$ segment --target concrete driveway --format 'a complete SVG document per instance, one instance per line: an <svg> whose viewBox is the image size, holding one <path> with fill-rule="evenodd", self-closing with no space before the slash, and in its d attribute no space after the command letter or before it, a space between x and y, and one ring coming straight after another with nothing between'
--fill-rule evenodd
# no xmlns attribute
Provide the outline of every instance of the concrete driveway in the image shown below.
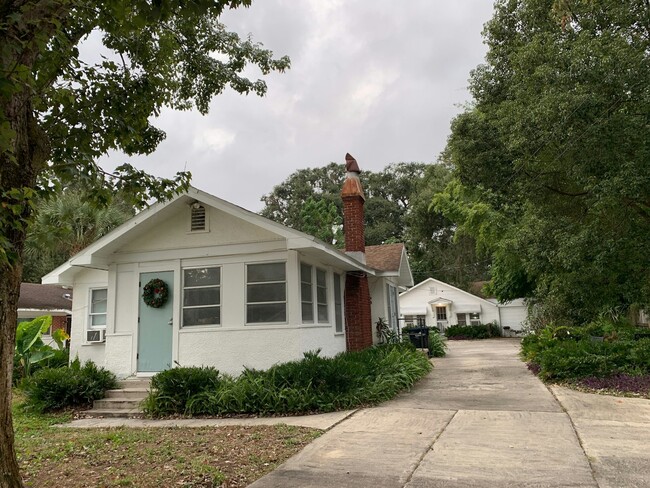
<svg viewBox="0 0 650 488"><path fill-rule="evenodd" d="M450 341L448 357L434 360L435 370L411 391L375 408L360 410L334 427L276 470L250 486L257 488L270 487L446 487L585 487L650 488L650 401L584 394L561 388L548 389L530 373L518 358L519 340Z"/></svg>

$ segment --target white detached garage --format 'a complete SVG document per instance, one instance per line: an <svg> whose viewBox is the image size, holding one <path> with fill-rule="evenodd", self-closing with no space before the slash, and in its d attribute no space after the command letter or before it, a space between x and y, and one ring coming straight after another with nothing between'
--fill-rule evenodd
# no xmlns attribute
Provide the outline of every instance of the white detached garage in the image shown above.
<svg viewBox="0 0 650 488"><path fill-rule="evenodd" d="M500 304L495 300L482 298L433 278L429 278L399 295L400 309L404 325L423 323L429 327L436 327L443 331L448 327L454 325L475 325L495 322L501 326L507 335L509 330L514 333L522 331L527 314L527 307L523 299L518 299L506 304Z"/></svg>

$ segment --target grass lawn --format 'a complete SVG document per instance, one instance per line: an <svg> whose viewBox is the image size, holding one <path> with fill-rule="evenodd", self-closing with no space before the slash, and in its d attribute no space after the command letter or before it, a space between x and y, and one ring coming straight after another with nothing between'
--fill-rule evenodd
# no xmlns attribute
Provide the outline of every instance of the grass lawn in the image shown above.
<svg viewBox="0 0 650 488"><path fill-rule="evenodd" d="M61 429L53 425L70 419L71 414L41 415L25 412L20 406L22 398L19 392L14 392L14 419L17 453L25 485L31 487L64 487L68 488L113 487L158 487L165 486L188 487L243 487L269 472L321 434L319 430L282 425L274 426L201 428L165 428L135 429L123 428L101 429Z"/></svg>

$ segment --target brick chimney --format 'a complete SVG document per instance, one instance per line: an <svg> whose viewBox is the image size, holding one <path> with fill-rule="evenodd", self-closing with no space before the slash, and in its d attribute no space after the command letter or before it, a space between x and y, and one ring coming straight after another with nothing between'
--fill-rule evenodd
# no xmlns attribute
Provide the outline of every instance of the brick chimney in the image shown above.
<svg viewBox="0 0 650 488"><path fill-rule="evenodd" d="M373 345L370 293L367 274L359 271L347 272L345 290L345 314L347 351L353 351L364 349ZM345 252L358 261L365 264L365 240L364 207L365 199L362 186L359 178L360 170L356 161L350 154L346 154L346 177L341 194L343 205L343 218L345 241Z"/></svg>

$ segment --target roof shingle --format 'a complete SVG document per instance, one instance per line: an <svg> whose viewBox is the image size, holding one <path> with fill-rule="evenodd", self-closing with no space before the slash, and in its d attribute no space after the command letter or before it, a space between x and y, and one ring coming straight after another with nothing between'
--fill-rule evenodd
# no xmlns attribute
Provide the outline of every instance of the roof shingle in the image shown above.
<svg viewBox="0 0 650 488"><path fill-rule="evenodd" d="M72 303L72 289L57 285L49 285L29 283L22 283L18 305L19 309L61 310L66 310L71 311Z"/></svg>
<svg viewBox="0 0 650 488"><path fill-rule="evenodd" d="M399 271L401 262L402 255L404 248L404 244L400 243L394 244L387 244L372 246L366 246L365 250L366 258L366 264L375 269L381 271Z"/></svg>

